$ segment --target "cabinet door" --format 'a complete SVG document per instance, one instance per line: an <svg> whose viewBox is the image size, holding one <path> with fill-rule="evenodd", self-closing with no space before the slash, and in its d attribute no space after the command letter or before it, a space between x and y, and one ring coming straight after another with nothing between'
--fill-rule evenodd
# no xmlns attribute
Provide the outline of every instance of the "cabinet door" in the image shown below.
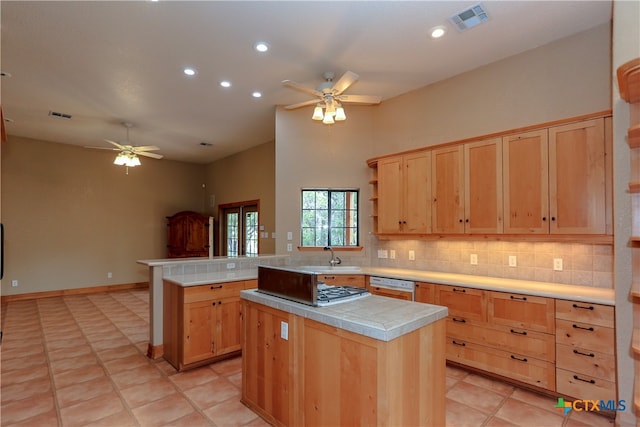
<svg viewBox="0 0 640 427"><path fill-rule="evenodd" d="M426 303L431 304L435 304L435 289L436 285L430 283L420 282L416 282L414 300L418 302Z"/></svg>
<svg viewBox="0 0 640 427"><path fill-rule="evenodd" d="M431 154L432 160L432 229L434 233L464 233L464 175L463 146L456 146L433 150Z"/></svg>
<svg viewBox="0 0 640 427"><path fill-rule="evenodd" d="M378 163L378 233L397 233L401 230L402 200L403 191L402 186L402 160L400 156L391 158L381 159Z"/></svg>
<svg viewBox="0 0 640 427"><path fill-rule="evenodd" d="M215 355L220 355L240 350L242 341L242 326L241 299L238 297L224 299L216 302L216 313L214 349Z"/></svg>
<svg viewBox="0 0 640 427"><path fill-rule="evenodd" d="M183 342L183 364L185 365L207 359L215 355L214 348L214 326L213 317L215 308L213 306L214 302L210 301L200 301L198 302L184 304L184 318L183 323L184 327Z"/></svg>
<svg viewBox="0 0 640 427"><path fill-rule="evenodd" d="M431 230L431 193L430 172L431 152L421 152L410 155L404 156L404 177L403 218L402 231L405 233L429 233Z"/></svg>
<svg viewBox="0 0 640 427"><path fill-rule="evenodd" d="M208 233L209 235L209 225L206 221L206 217L197 218L193 217L186 217L186 225L187 231L185 245L185 250L188 252L204 252L208 250L209 244Z"/></svg>
<svg viewBox="0 0 640 427"><path fill-rule="evenodd" d="M606 230L605 207L605 156L604 119L597 119L566 125L549 128L549 193L551 222L549 232L561 234L604 234Z"/></svg>
<svg viewBox="0 0 640 427"><path fill-rule="evenodd" d="M465 233L502 233L503 226L502 157L502 145L501 138L465 144L464 149L465 171Z"/></svg>
<svg viewBox="0 0 640 427"><path fill-rule="evenodd" d="M548 133L546 129L537 131L508 136L503 138L503 166L504 222L503 231L508 234L545 234L549 232L548 163Z"/></svg>

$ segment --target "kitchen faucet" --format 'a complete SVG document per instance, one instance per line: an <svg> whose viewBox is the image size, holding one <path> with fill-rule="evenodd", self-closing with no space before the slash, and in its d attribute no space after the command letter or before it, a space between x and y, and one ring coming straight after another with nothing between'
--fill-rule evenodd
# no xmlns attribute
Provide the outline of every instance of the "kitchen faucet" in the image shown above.
<svg viewBox="0 0 640 427"><path fill-rule="evenodd" d="M336 265L341 264L342 261L341 260L339 257L335 257L333 249L329 246L327 246L323 248L326 252L327 250L331 251L331 258L329 262L332 267Z"/></svg>

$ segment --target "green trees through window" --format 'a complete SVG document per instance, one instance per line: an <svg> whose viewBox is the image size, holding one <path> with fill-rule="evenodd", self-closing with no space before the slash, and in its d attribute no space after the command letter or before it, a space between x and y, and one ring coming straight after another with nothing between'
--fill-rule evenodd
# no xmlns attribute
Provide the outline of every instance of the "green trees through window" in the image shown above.
<svg viewBox="0 0 640 427"><path fill-rule="evenodd" d="M359 190L303 189L302 194L301 225L301 246L313 247L336 246L359 246L358 222L358 202Z"/></svg>

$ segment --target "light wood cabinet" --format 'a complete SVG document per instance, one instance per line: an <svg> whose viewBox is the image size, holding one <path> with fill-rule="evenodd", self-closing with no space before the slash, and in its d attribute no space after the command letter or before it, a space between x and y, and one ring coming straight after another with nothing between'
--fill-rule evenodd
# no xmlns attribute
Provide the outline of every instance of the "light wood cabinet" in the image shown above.
<svg viewBox="0 0 640 427"><path fill-rule="evenodd" d="M507 326L515 328L554 334L555 299L551 298L491 291L488 295L488 320L490 324Z"/></svg>
<svg viewBox="0 0 640 427"><path fill-rule="evenodd" d="M409 301L413 301L413 296L410 292L399 290L386 288L375 286L370 286L369 291L371 294L381 296L398 299Z"/></svg>
<svg viewBox="0 0 640 427"><path fill-rule="evenodd" d="M503 229L503 183L502 160L502 142L500 138L464 144L465 204L465 233L487 234L501 233Z"/></svg>
<svg viewBox="0 0 640 427"><path fill-rule="evenodd" d="M606 228L605 205L605 143L604 118L549 128L549 199L550 233L555 234L605 234Z"/></svg>
<svg viewBox="0 0 640 427"><path fill-rule="evenodd" d="M541 130L503 137L504 209L504 233L517 234L537 234L549 232L548 169L548 129Z"/></svg>
<svg viewBox="0 0 640 427"><path fill-rule="evenodd" d="M441 285L437 285L435 291L435 296L436 304L446 306L449 311L449 318L455 321L467 321L472 320L486 323L487 317L486 298L485 291L476 289L457 286Z"/></svg>
<svg viewBox="0 0 640 427"><path fill-rule="evenodd" d="M243 299L243 309L245 313L242 402L260 415L269 423L276 426L355 425L422 425L445 425L445 369L444 346L445 327L443 319L390 341L381 341L248 301ZM280 329L283 322L288 324L288 339L281 338Z"/></svg>
<svg viewBox="0 0 640 427"><path fill-rule="evenodd" d="M595 304L563 300L558 300L556 305L557 387L557 392L568 396L583 399L606 400L616 400L616 380L614 307Z"/></svg>
<svg viewBox="0 0 640 427"><path fill-rule="evenodd" d="M464 152L462 144L433 150L431 171L432 177L432 232L437 233L464 233L464 217L465 213L464 206Z"/></svg>
<svg viewBox="0 0 640 427"><path fill-rule="evenodd" d="M415 288L414 301L431 304L436 304L435 294L435 290L437 285L431 283L421 282L415 282Z"/></svg>
<svg viewBox="0 0 640 427"><path fill-rule="evenodd" d="M378 202L378 233L386 234L408 233L412 234L429 233L431 229L431 205L430 162L431 154L428 150L406 155L382 159L378 162L378 178L377 182Z"/></svg>
<svg viewBox="0 0 640 427"><path fill-rule="evenodd" d="M365 288L366 284L365 275L354 275L338 274L334 275L328 274L320 274L317 276L317 280L323 282L328 285L335 286L352 286Z"/></svg>
<svg viewBox="0 0 640 427"><path fill-rule="evenodd" d="M179 371L213 361L223 356L239 352L241 348L241 328L242 324L240 294L241 290L255 287L255 280L220 283L187 287L180 286L165 280L163 300L164 307L163 326L163 343L165 359Z"/></svg>

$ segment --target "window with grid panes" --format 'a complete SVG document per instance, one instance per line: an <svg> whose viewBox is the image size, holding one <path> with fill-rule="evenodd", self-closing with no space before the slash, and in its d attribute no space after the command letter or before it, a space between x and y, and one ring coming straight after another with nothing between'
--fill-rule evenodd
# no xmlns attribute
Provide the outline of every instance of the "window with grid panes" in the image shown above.
<svg viewBox="0 0 640 427"><path fill-rule="evenodd" d="M359 246L358 220L358 205L359 191L354 189L302 189L301 226L301 247L347 246Z"/></svg>

